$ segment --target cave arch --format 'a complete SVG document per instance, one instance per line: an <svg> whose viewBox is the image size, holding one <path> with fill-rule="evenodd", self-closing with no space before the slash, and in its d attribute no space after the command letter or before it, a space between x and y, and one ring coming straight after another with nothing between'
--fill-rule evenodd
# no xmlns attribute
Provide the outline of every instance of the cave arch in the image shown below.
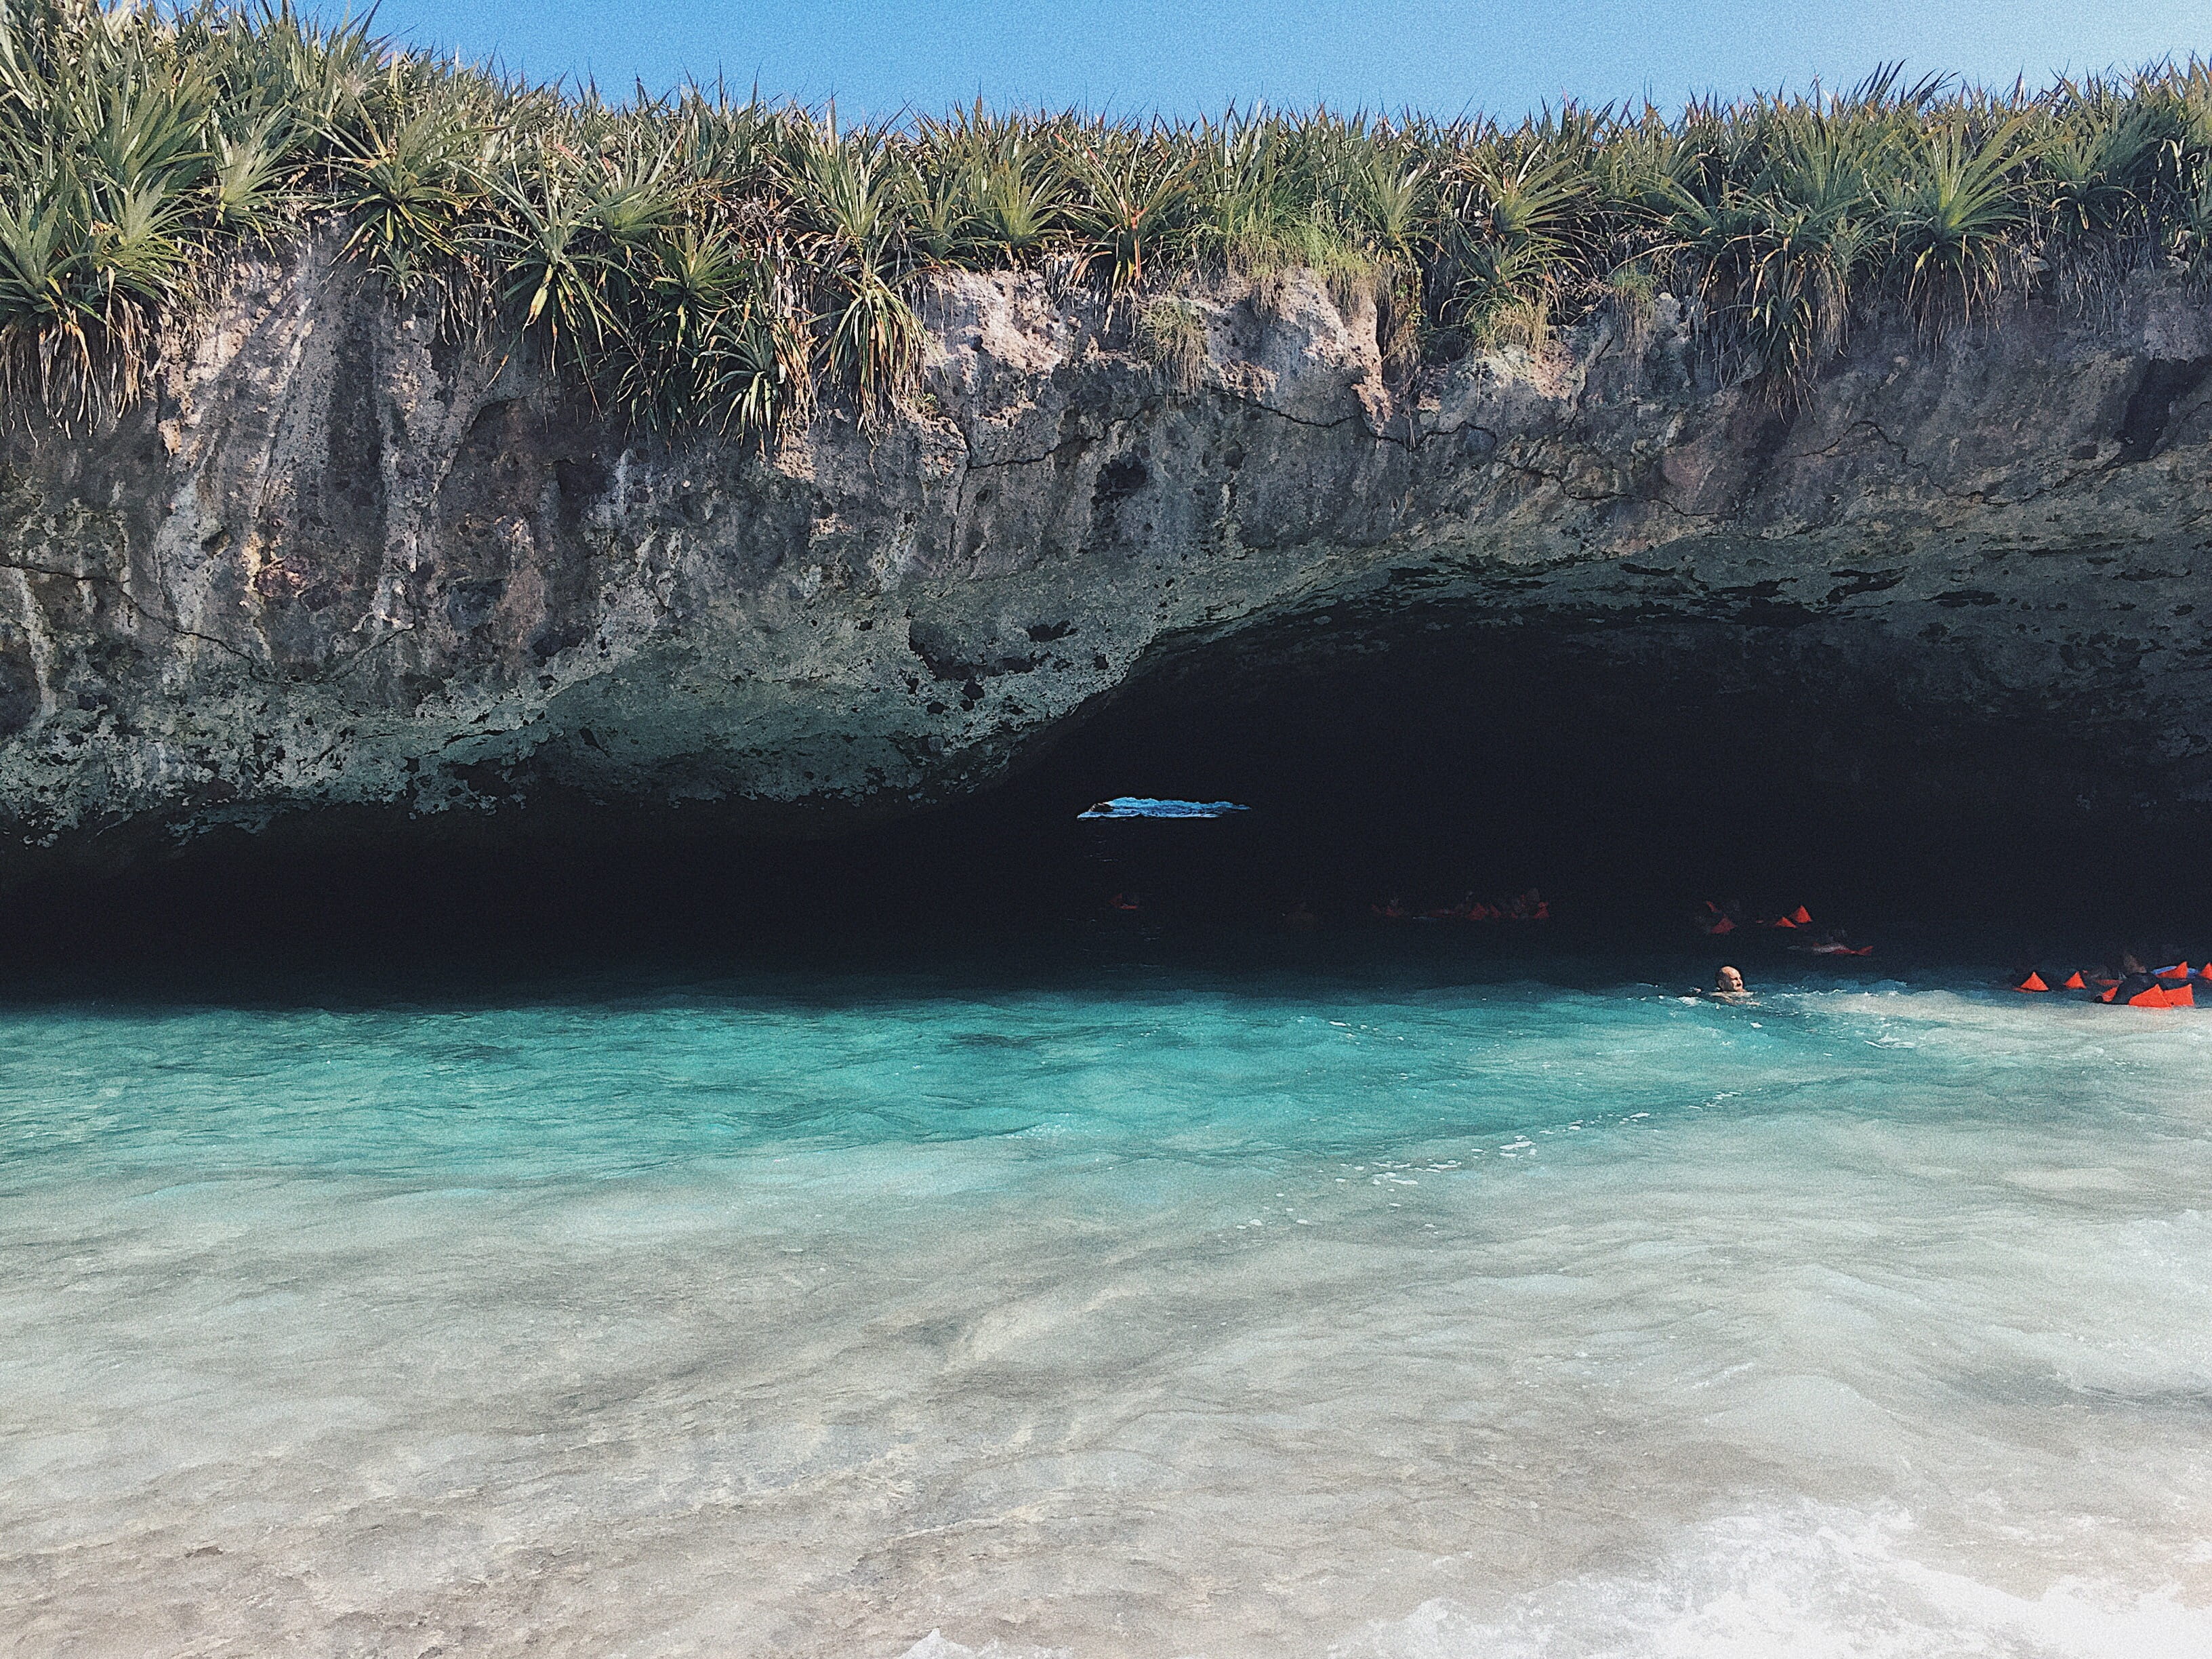
<svg viewBox="0 0 2212 1659"><path fill-rule="evenodd" d="M1178 641L963 797L854 828L817 822L769 836L740 803L648 811L551 794L498 815L316 814L215 836L130 874L53 882L18 901L18 933L30 956L283 941L326 953L690 946L1084 926L1136 885L1148 925L1267 928L1298 906L1351 923L1393 896L1419 904L1538 888L1557 899L1562 933L1674 939L1700 897L1736 896L1893 927L1901 921L2087 931L2212 915L2199 860L2200 809L2145 793L2140 764L2103 750L2095 720L1988 692L1945 641L1768 616L1600 617L1437 603L1369 613L1342 601L1307 605L1226 635ZM1086 805L1116 794L1239 801L1251 809L1228 820L1102 825L1079 819Z"/></svg>
<svg viewBox="0 0 2212 1659"><path fill-rule="evenodd" d="M1064 866L1073 856L1061 808L1115 793L1238 799L1254 811L1188 873L1224 907L1260 917L1304 894L1352 912L1394 890L1442 895L1538 886L1574 896L1578 909L1634 921L1674 916L1698 893L1818 892L1857 909L1936 918L2072 916L2203 908L2207 883L2185 847L2197 809L2145 793L2141 769L2110 757L2095 722L1977 684L1948 642L1750 617L1600 622L1434 605L1366 621L1343 605L1319 608L1181 652L1136 676L985 795L947 810L933 830L954 843L1003 842L998 868ZM1039 851L1007 860L1033 837Z"/></svg>

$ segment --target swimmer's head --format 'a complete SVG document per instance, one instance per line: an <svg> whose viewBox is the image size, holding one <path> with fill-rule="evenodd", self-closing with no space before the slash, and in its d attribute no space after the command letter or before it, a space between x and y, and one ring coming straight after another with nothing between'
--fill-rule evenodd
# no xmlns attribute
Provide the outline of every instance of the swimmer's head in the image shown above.
<svg viewBox="0 0 2212 1659"><path fill-rule="evenodd" d="M1739 994L1744 993L1746 988L1742 975L1735 967L1724 965L1718 970L1716 989L1723 994Z"/></svg>

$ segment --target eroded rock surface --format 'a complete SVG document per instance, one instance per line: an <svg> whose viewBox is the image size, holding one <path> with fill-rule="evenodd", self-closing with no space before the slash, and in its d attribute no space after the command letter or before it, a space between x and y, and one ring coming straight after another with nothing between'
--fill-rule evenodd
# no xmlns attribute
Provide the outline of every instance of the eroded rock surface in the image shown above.
<svg viewBox="0 0 2212 1659"><path fill-rule="evenodd" d="M980 787L1133 678L1212 658L1224 678L1261 680L1285 653L1376 650L1409 629L1462 629L1469 653L1501 629L1549 629L1656 694L1688 662L1810 707L1843 678L1876 684L1929 727L1998 717L2094 752L2120 789L2180 809L2212 799L2212 700L2203 623L2212 495L2212 311L2171 283L2144 277L2094 322L2029 313L1937 345L1865 331L1797 410L1717 385L1673 301L1641 330L1602 321L1564 341L1556 361L1477 356L1387 384L1369 311L1301 276L1199 295L1210 348L1197 389L1182 393L1131 349L1128 318L1020 276L959 277L929 296L930 356L921 413L875 434L831 411L765 457L737 442L635 443L521 364L434 341L313 247L243 275L218 316L172 348L159 396L99 433L16 432L0 476L0 872L122 866L221 827L289 819L466 823L499 835L617 808L713 812L764 833L876 820Z"/></svg>

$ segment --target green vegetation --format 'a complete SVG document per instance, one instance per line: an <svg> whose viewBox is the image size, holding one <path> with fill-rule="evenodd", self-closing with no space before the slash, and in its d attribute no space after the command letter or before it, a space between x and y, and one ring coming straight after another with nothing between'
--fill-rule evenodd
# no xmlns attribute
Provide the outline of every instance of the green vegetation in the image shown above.
<svg viewBox="0 0 2212 1659"><path fill-rule="evenodd" d="M507 80L300 16L285 0L242 9L212 0L161 12L88 0L0 1L0 390L16 412L76 422L113 411L143 388L162 322L210 302L236 257L320 231L362 279L455 335L542 356L599 404L644 427L702 426L763 438L826 396L879 420L912 397L924 345L917 306L934 270L1030 269L1114 299L1138 348L1185 387L1202 366L1200 319L1162 293L1195 278L1312 269L1343 299L1370 298L1393 371L1478 346L1540 347L1550 330L1607 307L1630 334L1648 327L1662 290L1703 301L1705 339L1731 374L1796 398L1863 316L1895 309L1932 334L1992 315L2007 295L2081 307L2146 263L2212 278L2212 66L2201 64L2002 94L1880 74L1845 94L1692 104L1684 112L1566 107L1519 124L1257 112L1188 124L975 111L878 127L840 127L833 112L732 100L708 88L622 102Z"/></svg>
<svg viewBox="0 0 2212 1659"><path fill-rule="evenodd" d="M1136 314L1135 343L1139 355L1155 366L1177 392L1188 395L1198 387L1207 350L1206 329L1200 311L1182 299L1158 296L1146 301Z"/></svg>

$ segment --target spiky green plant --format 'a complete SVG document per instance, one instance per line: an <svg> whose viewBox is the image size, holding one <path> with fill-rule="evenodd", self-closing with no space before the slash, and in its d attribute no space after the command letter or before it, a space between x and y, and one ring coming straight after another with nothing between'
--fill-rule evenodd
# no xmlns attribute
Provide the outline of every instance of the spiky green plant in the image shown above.
<svg viewBox="0 0 2212 1659"><path fill-rule="evenodd" d="M599 219L600 186L568 161L542 156L518 159L494 179L493 189L505 212L490 222L485 252L489 262L507 274L501 298L526 337L543 338L550 358L589 376L618 333L611 289L620 270L620 258Z"/></svg>
<svg viewBox="0 0 2212 1659"><path fill-rule="evenodd" d="M1065 234L1069 185L1056 143L1060 123L1046 117L995 116L979 104L947 121L918 120L908 166L908 206L936 262L988 266L1029 264L1056 245Z"/></svg>
<svg viewBox="0 0 2212 1659"><path fill-rule="evenodd" d="M1503 328L1520 344L1539 340L1559 286L1557 276L1570 252L1570 232L1586 185L1565 159L1531 142L1516 147L1471 146L1441 186L1443 210L1435 232L1429 284L1442 319L1468 326L1480 341L1499 337Z"/></svg>
<svg viewBox="0 0 2212 1659"><path fill-rule="evenodd" d="M489 187L483 173L484 140L457 102L417 107L396 119L368 117L340 137L330 165L334 176L328 199L349 228L343 250L381 276L397 295L409 297L459 261L465 233Z"/></svg>
<svg viewBox="0 0 2212 1659"><path fill-rule="evenodd" d="M1191 217L1194 251L1237 273L1261 276L1294 268L1313 269L1325 276L1365 275L1371 264L1333 212L1324 192L1313 124L1305 119L1247 113L1200 125L1192 135L1197 150L1193 173Z"/></svg>
<svg viewBox="0 0 2212 1659"><path fill-rule="evenodd" d="M251 118L235 131L218 127L212 137L210 217L215 232L234 238L267 238L285 221L291 202L287 185L283 116L270 110Z"/></svg>
<svg viewBox="0 0 2212 1659"><path fill-rule="evenodd" d="M1962 120L1945 120L1921 131L1905 150L1904 167L1888 192L1896 267L1902 275L1905 295L1924 319L1940 326L1954 317L1965 321L1992 301L2023 252L2018 234L2027 220L2027 178L2039 149L2028 137L2026 117L2017 115L1980 134Z"/></svg>
<svg viewBox="0 0 2212 1659"><path fill-rule="evenodd" d="M2085 104L2040 144L2040 196L2052 235L2063 243L2079 244L2140 227L2153 198L2156 179L2174 137L2162 111L2143 106L2116 109Z"/></svg>
<svg viewBox="0 0 2212 1659"><path fill-rule="evenodd" d="M801 248L813 273L819 300L813 324L830 375L854 388L864 418L876 422L900 410L913 391L920 367L921 325L905 292L913 271L889 149L878 133L840 133L834 125L800 134L792 173Z"/></svg>
<svg viewBox="0 0 2212 1659"><path fill-rule="evenodd" d="M1069 215L1079 274L1097 274L1111 296L1122 295L1144 284L1148 264L1156 271L1188 250L1192 161L1156 135L1139 135L1101 127L1078 136L1069 148L1065 164L1073 188Z"/></svg>
<svg viewBox="0 0 2212 1659"><path fill-rule="evenodd" d="M1699 288L1729 344L1785 399L1802 396L1820 368L1839 350L1849 325L1853 296L1881 238L1874 179L1884 171L1893 137L1880 107L1839 99L1826 108L1763 105L1755 170L1747 157L1737 161L1738 175L1707 183L1712 199L1701 199L1693 183L1674 178L1669 226L1676 249L1688 252L1701 274Z"/></svg>
<svg viewBox="0 0 2212 1659"><path fill-rule="evenodd" d="M1244 283L1263 307L1293 266L1323 276L1352 315L1370 298L1390 371L1411 375L1425 353L1519 343L1531 348L1602 307L1632 325L1664 289L1690 299L1705 348L1723 369L1797 398L1864 319L1903 311L1931 333L1998 319L2002 298L2081 307L2160 261L2212 285L2212 66L2200 61L1996 94L1886 69L1844 94L1547 111L1519 124L1251 110L1188 124L985 110L841 130L834 113L731 97L720 86L621 100L524 82L392 46L357 20L326 24L288 0L0 0L0 388L15 416L106 420L141 392L168 338L216 292L226 261L313 236L392 298L505 351L526 347L615 416L672 434L698 424L762 437L825 404L881 422L912 403L922 361L919 296L952 272L1030 268L1093 283L1149 352L1178 283Z"/></svg>
<svg viewBox="0 0 2212 1659"><path fill-rule="evenodd" d="M804 346L781 313L762 262L746 254L732 227L684 224L659 239L622 336L620 366L611 387L616 403L639 422L665 431L702 420L720 430L765 439L785 412L804 398L803 374L793 374L793 358L804 359Z"/></svg>

